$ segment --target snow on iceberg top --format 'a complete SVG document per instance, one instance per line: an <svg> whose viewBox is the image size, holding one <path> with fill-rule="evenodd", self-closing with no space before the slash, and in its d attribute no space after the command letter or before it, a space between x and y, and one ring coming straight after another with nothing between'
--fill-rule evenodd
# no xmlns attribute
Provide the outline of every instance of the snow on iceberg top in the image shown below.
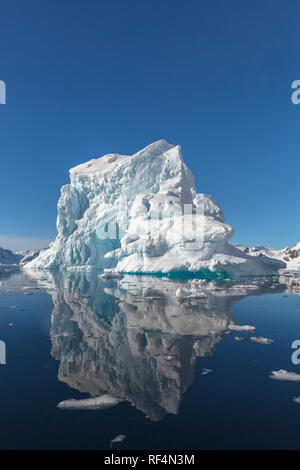
<svg viewBox="0 0 300 470"><path fill-rule="evenodd" d="M161 155L175 147L175 146L162 139L149 145L143 149L132 155L110 154L105 155L96 159L92 159L69 170L71 178L76 175L81 174L88 174L96 172L105 172L106 170L111 171L117 164L126 162L137 157L155 158L156 156ZM180 152L177 154L180 155Z"/></svg>

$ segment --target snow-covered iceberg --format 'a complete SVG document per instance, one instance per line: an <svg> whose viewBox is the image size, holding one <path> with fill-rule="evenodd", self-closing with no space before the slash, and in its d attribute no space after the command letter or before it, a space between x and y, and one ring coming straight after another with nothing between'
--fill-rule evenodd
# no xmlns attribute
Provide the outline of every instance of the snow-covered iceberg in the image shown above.
<svg viewBox="0 0 300 470"><path fill-rule="evenodd" d="M295 373L286 371L286 370L281 369L277 371L272 371L270 375L270 378L277 380L288 381L300 381L300 374Z"/></svg>
<svg viewBox="0 0 300 470"><path fill-rule="evenodd" d="M138 273L197 272L207 268L212 271L252 275L269 274L286 266L284 262L265 258L253 257L228 243L234 232L233 228L225 223L223 211L210 195L197 194L193 175L184 163L179 146L173 146L162 139L131 156L110 154L98 159L93 159L70 170L70 184L63 186L58 204L58 214L57 223L58 235L55 241L33 261L26 264L26 268L53 270L57 268L82 270L95 269L114 269L119 272Z"/></svg>

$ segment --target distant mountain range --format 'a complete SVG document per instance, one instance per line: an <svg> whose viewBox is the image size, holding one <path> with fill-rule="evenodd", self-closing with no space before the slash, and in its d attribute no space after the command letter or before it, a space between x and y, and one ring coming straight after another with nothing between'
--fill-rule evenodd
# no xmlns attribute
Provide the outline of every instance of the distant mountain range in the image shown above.
<svg viewBox="0 0 300 470"><path fill-rule="evenodd" d="M262 245L252 246L254 247L249 247L242 245L236 245L237 248L246 253L252 256L271 258L281 260L287 264L287 269L300 269L300 241L294 247L290 248L288 247L278 250L266 247Z"/></svg>
<svg viewBox="0 0 300 470"><path fill-rule="evenodd" d="M14 252L10 250L6 249L0 247L0 267L1 265L10 266L15 266L17 265L22 266L28 262L31 261L39 255L43 250L30 250Z"/></svg>

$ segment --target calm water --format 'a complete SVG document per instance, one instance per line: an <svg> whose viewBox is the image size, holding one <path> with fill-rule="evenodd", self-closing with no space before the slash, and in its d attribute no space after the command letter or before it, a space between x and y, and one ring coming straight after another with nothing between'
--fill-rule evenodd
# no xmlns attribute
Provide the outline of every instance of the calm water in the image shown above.
<svg viewBox="0 0 300 470"><path fill-rule="evenodd" d="M180 284L191 285L188 281L172 280L163 278L126 276L120 281L103 281L94 273L54 275L41 273L33 275L11 271L0 271L0 339L6 343L6 365L0 365L0 449L109 449L111 440L120 433L127 436L122 442L111 444L113 449L300 449L300 406L292 398L300 396L300 382L279 382L269 378L270 372L281 368L300 373L300 367L291 362L291 343L300 337L300 288L288 278L251 280L241 282L221 281L214 284L219 290L209 290L206 298L181 302L174 296ZM120 404L105 410L69 410L57 408L58 403L67 399L80 399L98 396L107 392L124 399ZM275 339L274 345L251 344L250 333L235 333L247 339L238 342L233 340L234 334L225 334L227 325L232 322L256 325L256 335ZM24 295L23 286L39 287L30 295ZM205 368L213 371L202 375Z"/></svg>

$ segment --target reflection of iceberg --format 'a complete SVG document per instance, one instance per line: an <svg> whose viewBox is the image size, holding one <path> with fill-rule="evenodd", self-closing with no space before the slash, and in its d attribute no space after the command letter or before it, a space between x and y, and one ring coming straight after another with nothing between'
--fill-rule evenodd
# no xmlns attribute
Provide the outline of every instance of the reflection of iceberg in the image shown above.
<svg viewBox="0 0 300 470"><path fill-rule="evenodd" d="M3 280L4 281L5 281L13 277L14 276L19 274L19 269L16 267L3 268L1 265L0 270L0 280L2 287L4 284Z"/></svg>
<svg viewBox="0 0 300 470"><path fill-rule="evenodd" d="M232 301L244 297L247 286L235 288L233 281L210 284L206 298L188 300L182 303L175 296L176 290L183 284L179 281L148 276L126 276L120 281L104 281L92 273L70 273L66 276L58 273L48 274L40 283L48 287L54 303L51 326L52 354L60 363L58 377L71 387L95 397L105 394L122 397L153 420L158 420L168 413L178 414L183 393L193 382L195 366L197 356L206 356L212 353L229 325L235 321L229 310ZM250 285L247 292L255 293L267 289L258 287L254 290Z"/></svg>
<svg viewBox="0 0 300 470"><path fill-rule="evenodd" d="M287 289L287 292L292 293L300 294L300 277L299 273L293 272L286 272L281 276L280 277L280 281L281 283L286 285Z"/></svg>

